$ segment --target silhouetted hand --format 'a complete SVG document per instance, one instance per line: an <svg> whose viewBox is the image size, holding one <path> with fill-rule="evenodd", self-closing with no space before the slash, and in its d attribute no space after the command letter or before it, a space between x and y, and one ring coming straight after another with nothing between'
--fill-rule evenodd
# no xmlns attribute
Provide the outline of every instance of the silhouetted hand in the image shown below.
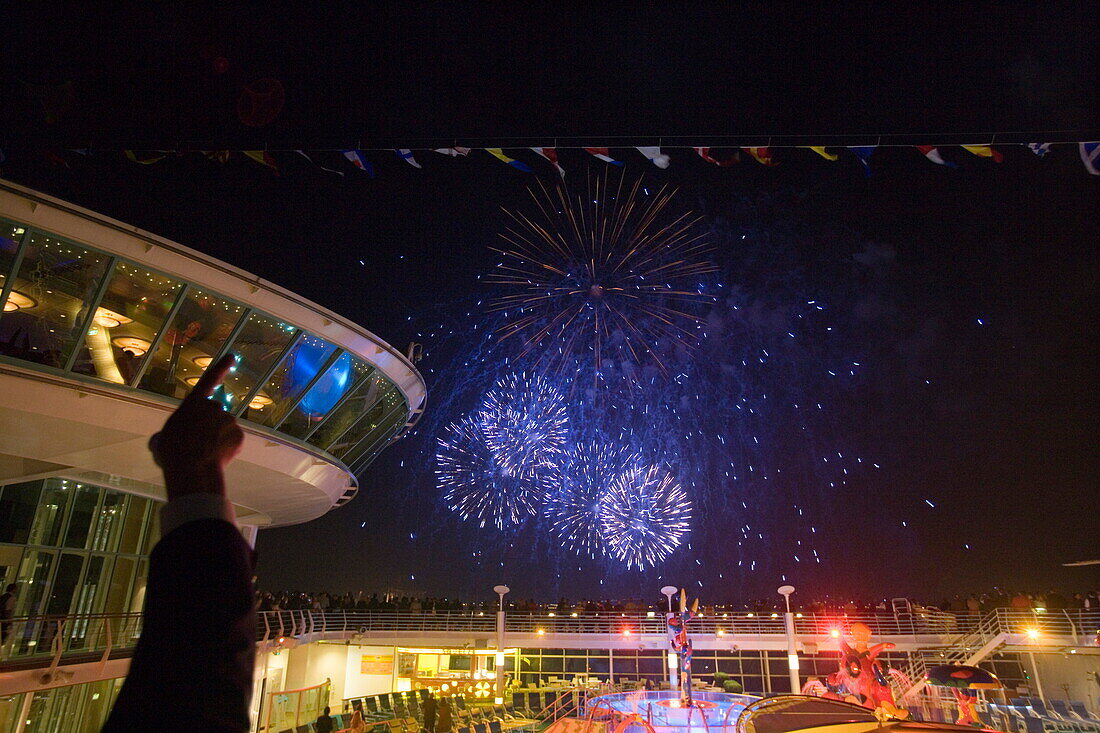
<svg viewBox="0 0 1100 733"><path fill-rule="evenodd" d="M209 493L225 496L223 469L239 452L244 436L235 419L210 398L235 363L235 358L231 353L208 367L192 390L166 422L162 430L151 437L149 447L156 462L163 470L168 499L195 493Z"/></svg>

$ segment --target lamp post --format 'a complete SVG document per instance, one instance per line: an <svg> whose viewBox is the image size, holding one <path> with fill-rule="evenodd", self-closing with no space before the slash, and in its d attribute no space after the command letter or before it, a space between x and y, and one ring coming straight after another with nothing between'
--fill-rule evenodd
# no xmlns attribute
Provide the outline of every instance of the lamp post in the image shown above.
<svg viewBox="0 0 1100 733"><path fill-rule="evenodd" d="M671 633L669 630L670 642L670 648L667 654L667 661L669 673L669 679L670 689L675 690L678 686L678 672L679 658L675 651L671 649ZM668 603L668 613L673 614L672 603L672 597L678 592L678 588L674 586L666 586L661 588L661 593L666 596ZM667 626L667 617L666 615L666 628Z"/></svg>
<svg viewBox="0 0 1100 733"><path fill-rule="evenodd" d="M498 585L493 588L494 592L498 594L499 600L496 623L497 637L497 647L495 657L495 672L496 678L494 703L503 705L504 699L505 633L505 620L504 597L511 589L505 585Z"/></svg>
<svg viewBox="0 0 1100 733"><path fill-rule="evenodd" d="M799 661L795 634L794 617L790 607L789 597L796 589L790 585L785 585L778 588L777 592L784 597L786 606L785 617L784 616L788 653L788 662L791 690L792 695L801 693L799 670Z"/></svg>

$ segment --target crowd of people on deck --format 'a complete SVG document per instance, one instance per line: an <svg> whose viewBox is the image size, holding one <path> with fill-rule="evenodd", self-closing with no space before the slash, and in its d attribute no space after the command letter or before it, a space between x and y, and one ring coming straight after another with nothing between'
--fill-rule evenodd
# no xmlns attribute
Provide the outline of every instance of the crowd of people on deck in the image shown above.
<svg viewBox="0 0 1100 733"><path fill-rule="evenodd" d="M420 597L387 593L341 593L287 591L273 592L258 591L257 596L257 611L299 610L392 611L420 613L455 612L483 612L496 610L496 601L467 601L435 597ZM1047 611L1076 610L1100 611L1100 591L1068 592L1054 590L1038 593L996 589L986 593L957 594L938 603L922 603L909 598L909 608L915 611L937 610L954 614L984 614L998 608ZM664 610L664 603L649 603L636 599L595 601L560 598L556 603L541 603L531 599L506 600L507 611L514 613L554 613L559 616L588 615L608 612L638 614ZM792 609L802 613L820 615L851 615L895 612L894 604L886 599L870 602L864 601L823 599L800 604L792 602ZM768 614L784 610L778 601L759 599L751 602L707 605L702 609L706 614L737 613Z"/></svg>

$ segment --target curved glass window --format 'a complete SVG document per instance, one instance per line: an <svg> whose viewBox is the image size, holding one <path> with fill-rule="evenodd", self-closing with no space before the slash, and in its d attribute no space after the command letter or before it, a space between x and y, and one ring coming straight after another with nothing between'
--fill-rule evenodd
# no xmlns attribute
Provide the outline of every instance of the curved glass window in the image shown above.
<svg viewBox="0 0 1100 733"><path fill-rule="evenodd" d="M189 378L197 378L219 352L244 313L242 306L192 286L188 291L154 352L146 357L148 361L140 383L142 388L170 397L181 398L190 390Z"/></svg>
<svg viewBox="0 0 1100 733"><path fill-rule="evenodd" d="M335 345L315 336L305 334L293 347L267 381L262 391L271 401L261 409L250 409L249 419L266 426L275 427L290 413L297 401L330 360L337 350Z"/></svg>
<svg viewBox="0 0 1100 733"><path fill-rule="evenodd" d="M135 378L139 367L165 323L167 315L174 305L182 284L175 280L124 262L117 262L104 295L96 305L94 314L85 334L84 343L73 366L73 371L116 383L129 383Z"/></svg>
<svg viewBox="0 0 1100 733"><path fill-rule="evenodd" d="M343 403L339 405L307 439L309 443L327 451L331 443L338 439L363 415L367 408L379 400L381 386L387 380L377 375L360 382Z"/></svg>
<svg viewBox="0 0 1100 733"><path fill-rule="evenodd" d="M232 405L238 405L264 377L293 339L297 331L295 327L258 312L252 312L243 327L230 346L230 350L239 356L236 366L226 379L224 386ZM197 375L185 381L191 387L197 380ZM256 420L250 412L246 418ZM253 398L253 405L258 402Z"/></svg>
<svg viewBox="0 0 1100 733"><path fill-rule="evenodd" d="M8 220L0 220L0 296L5 302L0 317L0 355L62 369L115 384L125 384L174 399L182 399L217 355L233 351L240 358L223 385L222 400L237 417L308 443L351 465L368 461L405 425L408 408L404 394L382 371L360 357L317 335L178 279ZM130 518L137 515L121 507L91 507L91 494L78 496L64 485L42 486L42 506L30 524L6 529L0 516L0 546L7 531L26 533L31 544L112 552L131 552L146 545L147 533L136 533ZM119 594L125 569L104 567L101 572L112 573L108 597ZM68 534L57 536L62 517L73 518ZM11 512L29 510L12 500ZM60 556L48 561L59 568Z"/></svg>
<svg viewBox="0 0 1100 733"><path fill-rule="evenodd" d="M279 427L280 431L298 438L303 438L322 422L356 384L373 369L369 364L347 352L343 352L314 384L299 402L294 410Z"/></svg>
<svg viewBox="0 0 1100 733"><path fill-rule="evenodd" d="M0 354L58 368L63 368L77 342L86 315L110 260L108 256L38 232L32 232L17 273L13 276L11 288L0 322ZM16 305L10 311L7 302Z"/></svg>

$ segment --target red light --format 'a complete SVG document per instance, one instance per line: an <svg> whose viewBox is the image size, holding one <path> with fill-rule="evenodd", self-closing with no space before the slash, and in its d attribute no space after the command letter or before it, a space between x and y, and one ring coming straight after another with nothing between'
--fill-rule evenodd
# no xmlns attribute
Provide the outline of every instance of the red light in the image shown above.
<svg viewBox="0 0 1100 733"><path fill-rule="evenodd" d="M628 636L632 633L630 629L626 628L625 627L622 631L622 635L624 636Z"/></svg>
<svg viewBox="0 0 1100 733"><path fill-rule="evenodd" d="M835 628L831 629L829 633L832 638L839 638L840 634L840 633L839 629Z"/></svg>

